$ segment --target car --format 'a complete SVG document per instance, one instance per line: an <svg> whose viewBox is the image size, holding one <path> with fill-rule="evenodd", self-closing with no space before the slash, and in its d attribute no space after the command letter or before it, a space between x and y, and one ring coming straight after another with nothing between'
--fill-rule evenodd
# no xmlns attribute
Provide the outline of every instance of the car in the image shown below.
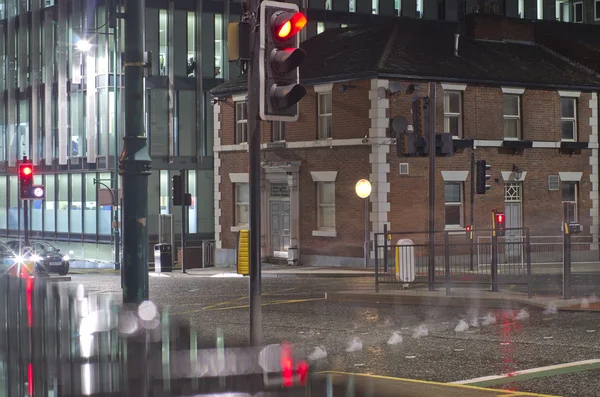
<svg viewBox="0 0 600 397"><path fill-rule="evenodd" d="M24 242L17 240L13 240L6 243L7 246L14 251L17 259L23 261L31 261L35 263L36 272L41 273L56 273L60 275L65 275L69 272L70 266L70 257L61 253L59 249L47 242L43 241L30 241L30 245L31 249L25 246Z"/></svg>
<svg viewBox="0 0 600 397"><path fill-rule="evenodd" d="M15 256L13 250L8 246L0 241L0 275L7 274L15 263Z"/></svg>

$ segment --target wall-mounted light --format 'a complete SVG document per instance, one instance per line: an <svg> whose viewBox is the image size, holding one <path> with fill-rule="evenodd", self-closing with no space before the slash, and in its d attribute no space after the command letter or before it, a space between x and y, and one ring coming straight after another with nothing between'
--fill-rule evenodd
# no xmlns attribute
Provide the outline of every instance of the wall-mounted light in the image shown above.
<svg viewBox="0 0 600 397"><path fill-rule="evenodd" d="M340 84L339 90L340 92L344 92L349 89L352 88L356 88L358 87L353 85L347 84L342 84L341 86Z"/></svg>
<svg viewBox="0 0 600 397"><path fill-rule="evenodd" d="M522 176L523 171L517 165L513 164L512 170L512 174L515 179L516 180L520 180Z"/></svg>

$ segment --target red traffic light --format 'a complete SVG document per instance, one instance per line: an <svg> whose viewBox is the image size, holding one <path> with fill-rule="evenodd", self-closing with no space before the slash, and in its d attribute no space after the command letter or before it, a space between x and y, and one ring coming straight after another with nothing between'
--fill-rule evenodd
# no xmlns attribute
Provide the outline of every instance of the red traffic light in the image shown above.
<svg viewBox="0 0 600 397"><path fill-rule="evenodd" d="M469 224L467 227L466 225L466 230L467 232L471 231L471 227Z"/></svg>
<svg viewBox="0 0 600 397"><path fill-rule="evenodd" d="M306 16L300 12L288 12L282 11L274 14L271 19L271 23L273 28L274 36L283 39L287 39L293 36L306 26L307 20Z"/></svg>
<svg viewBox="0 0 600 397"><path fill-rule="evenodd" d="M496 213L496 223L500 225L500 224L504 224L505 220L505 216L504 213Z"/></svg>
<svg viewBox="0 0 600 397"><path fill-rule="evenodd" d="M27 164L20 166L20 175L23 177L27 177L32 175L33 173L33 168L31 165Z"/></svg>

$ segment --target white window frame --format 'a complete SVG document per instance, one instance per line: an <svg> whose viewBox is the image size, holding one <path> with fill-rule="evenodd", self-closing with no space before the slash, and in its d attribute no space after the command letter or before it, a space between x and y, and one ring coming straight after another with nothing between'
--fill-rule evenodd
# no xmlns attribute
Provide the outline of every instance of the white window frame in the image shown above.
<svg viewBox="0 0 600 397"><path fill-rule="evenodd" d="M322 22L317 22L317 35L323 33L325 30L325 24Z"/></svg>
<svg viewBox="0 0 600 397"><path fill-rule="evenodd" d="M317 95L317 115L318 113L317 122L317 132L319 140L332 139L333 131L332 115L333 109L333 105L332 101L333 97L333 84L324 84L326 85L315 86L314 88ZM328 95L331 102L331 113L321 113L321 97L327 95ZM330 119L331 129L331 136L324 136L324 134L321 130L321 120L325 118Z"/></svg>
<svg viewBox="0 0 600 397"><path fill-rule="evenodd" d="M249 188L249 183L245 182L240 183L234 183L234 198L235 202L234 217L234 222L235 226L239 228L239 227L246 226L250 223L246 222L239 222L241 208L246 207L249 213L249 202L242 202L238 200L239 197L238 188L245 185L248 190Z"/></svg>
<svg viewBox="0 0 600 397"><path fill-rule="evenodd" d="M455 138L462 138L463 134L463 115L462 117L463 109L463 92L458 90L444 90L444 132L450 132L450 118L458 118L458 128L457 135L451 135ZM446 112L446 107L450 108L449 101L450 95L458 95L459 99L459 113Z"/></svg>
<svg viewBox="0 0 600 397"><path fill-rule="evenodd" d="M574 204L574 216L572 222L566 219L562 219L568 223L578 223L578 199L579 181L561 181L561 203L563 215L564 218L565 208L565 203ZM564 184L574 185L574 201L568 200L563 200L562 196L563 186Z"/></svg>
<svg viewBox="0 0 600 397"><path fill-rule="evenodd" d="M556 19L557 21L566 22L570 22L570 18L571 8L568 1L556 1L556 9L555 11L556 15Z"/></svg>
<svg viewBox="0 0 600 397"><path fill-rule="evenodd" d="M459 185L459 191L460 197L459 202L449 202L444 199L445 203L444 210L446 211L447 207L460 207L460 217L459 224L446 224L446 215L444 212L444 219L445 229L464 229L464 182L460 181L444 181L444 187L447 185Z"/></svg>
<svg viewBox="0 0 600 397"><path fill-rule="evenodd" d="M562 103L560 104L561 114L561 129L560 133L561 141L572 142L577 141L578 131L578 127L577 118L578 114L577 109L578 102L576 97L561 96L559 101L566 100L570 100L574 102L574 117L564 117L562 113ZM572 138L567 139L563 138L562 122L568 121L573 123L573 134Z"/></svg>
<svg viewBox="0 0 600 397"><path fill-rule="evenodd" d="M594 5L594 17L595 21L600 21L600 0L595 0Z"/></svg>
<svg viewBox="0 0 600 397"><path fill-rule="evenodd" d="M584 17L584 5L582 1L578 1L573 3L573 8L572 13L573 11L572 21L575 23L583 23ZM581 16L583 18L579 21L576 20L577 12L576 13L577 6L581 6Z"/></svg>
<svg viewBox="0 0 600 397"><path fill-rule="evenodd" d="M517 141L522 139L522 113L521 109L522 105L522 95L513 93L503 93L503 102L505 96L517 97L518 102L517 107L518 111L516 116L514 115L508 115L504 114L504 104L503 107L503 120L517 120L517 132L516 137L506 137L506 129L503 122L503 139L506 140L517 140Z"/></svg>
<svg viewBox="0 0 600 397"><path fill-rule="evenodd" d="M319 202L321 185L325 183L329 183L333 184L334 191L335 193L336 187L335 183L338 171L312 171L311 176L316 185L316 195L317 225L316 230L313 230L312 235L316 237L337 237L336 228L336 218L334 212L334 227L321 227L321 222L320 215L322 206L333 207L335 212L336 203L334 194L333 204L323 204Z"/></svg>
<svg viewBox="0 0 600 397"><path fill-rule="evenodd" d="M284 121L272 121L271 124L271 141L274 142L284 142L285 140L285 129L286 125Z"/></svg>
<svg viewBox="0 0 600 397"><path fill-rule="evenodd" d="M235 113L235 144L248 143L248 119L247 121L248 108L247 107L248 105L246 100L234 101L235 107L234 111ZM243 107L245 103L246 110L246 118L238 118L241 110L237 106Z"/></svg>
<svg viewBox="0 0 600 397"><path fill-rule="evenodd" d="M335 207L336 209L335 198L335 192L336 188L335 186L335 182L317 182L317 230L322 231L336 231ZM334 194L333 199L333 203L322 203L318 200L320 200L320 192L325 184L333 186ZM321 212L325 208L334 208L334 218L332 227L327 227L322 225Z"/></svg>

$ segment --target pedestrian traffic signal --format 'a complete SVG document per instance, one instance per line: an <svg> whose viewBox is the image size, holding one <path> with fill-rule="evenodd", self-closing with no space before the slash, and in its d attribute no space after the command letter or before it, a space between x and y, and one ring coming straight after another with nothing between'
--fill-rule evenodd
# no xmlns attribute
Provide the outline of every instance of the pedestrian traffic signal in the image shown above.
<svg viewBox="0 0 600 397"><path fill-rule="evenodd" d="M419 138L424 139L428 139L429 125L430 105L428 96L423 98L417 98L413 101L412 106L413 128L414 132Z"/></svg>
<svg viewBox="0 0 600 397"><path fill-rule="evenodd" d="M485 160L478 160L476 163L476 194L485 194L492 187L486 183L492 177L489 175L487 175L487 170L491 169L491 165L488 165Z"/></svg>
<svg viewBox="0 0 600 397"><path fill-rule="evenodd" d="M474 239L473 238L472 231L472 227L471 225L467 225L465 229L466 231L466 238L470 240Z"/></svg>
<svg viewBox="0 0 600 397"><path fill-rule="evenodd" d="M504 236L505 234L505 214L502 212L496 212L495 215L495 223L496 235L499 236Z"/></svg>
<svg viewBox="0 0 600 397"><path fill-rule="evenodd" d="M290 3L284 3L265 0L261 2L260 17L259 87L260 95L259 111L261 119L275 121L297 121L299 112L298 102L306 95L306 88L299 83L299 67L306 57L306 52L299 48L299 38L298 34L307 24L307 17L300 12L298 5Z"/></svg>
<svg viewBox="0 0 600 397"><path fill-rule="evenodd" d="M19 164L19 199L32 199L32 194L33 180L34 172L33 165L29 163Z"/></svg>
<svg viewBox="0 0 600 397"><path fill-rule="evenodd" d="M172 205L176 206L180 206L183 205L183 188L181 175L174 175L172 178Z"/></svg>

